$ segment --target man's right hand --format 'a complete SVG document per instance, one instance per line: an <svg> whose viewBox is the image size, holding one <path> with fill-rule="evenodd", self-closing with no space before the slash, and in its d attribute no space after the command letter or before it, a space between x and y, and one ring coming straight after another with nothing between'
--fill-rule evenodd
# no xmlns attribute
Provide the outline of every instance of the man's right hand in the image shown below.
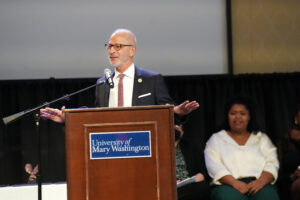
<svg viewBox="0 0 300 200"><path fill-rule="evenodd" d="M40 109L40 115L42 118L49 119L55 122L62 123L66 122L65 121L65 116L64 109L65 111L65 106L64 106L60 109L62 110L47 107L43 109Z"/></svg>

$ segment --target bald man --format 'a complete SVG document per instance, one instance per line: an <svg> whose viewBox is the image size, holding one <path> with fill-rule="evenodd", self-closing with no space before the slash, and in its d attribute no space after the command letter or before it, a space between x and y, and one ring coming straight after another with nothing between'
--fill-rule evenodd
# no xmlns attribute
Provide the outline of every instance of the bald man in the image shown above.
<svg viewBox="0 0 300 200"><path fill-rule="evenodd" d="M136 42L135 35L130 31L126 29L119 29L113 32L106 47L108 52L109 59L111 64L115 70L113 80L115 87L111 89L108 84L99 85L96 89L96 98L95 105L102 107L114 107L118 106L118 87L121 73L124 75L123 84L124 98L124 106L156 105L174 104L172 99L169 95L161 75L138 67L134 64L133 59L136 52ZM97 81L102 81L106 78L102 77Z"/></svg>
<svg viewBox="0 0 300 200"><path fill-rule="evenodd" d="M115 107L122 106L126 107L148 105L156 105L175 104L169 94L161 74L137 67L134 63L134 56L136 52L136 37L129 29L116 29L111 35L108 42L105 46L108 52L109 61L114 68L113 79L114 87L110 88L107 82L96 87L96 92L95 105L98 107ZM53 120L60 123L64 122L64 106L61 110L50 108L40 109L41 117ZM186 115L200 106L196 101L188 102L190 101L186 101L181 104L174 107L174 112L178 115ZM119 85L122 84L122 101L120 106L120 97ZM97 80L97 82L104 81L106 77L102 77ZM122 75L122 83L120 83L120 78Z"/></svg>

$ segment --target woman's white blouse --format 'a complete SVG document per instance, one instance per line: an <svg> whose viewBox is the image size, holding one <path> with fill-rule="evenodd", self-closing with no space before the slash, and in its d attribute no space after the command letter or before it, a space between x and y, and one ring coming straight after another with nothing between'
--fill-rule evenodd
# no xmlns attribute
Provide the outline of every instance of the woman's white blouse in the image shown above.
<svg viewBox="0 0 300 200"><path fill-rule="evenodd" d="M279 161L278 161L276 148L266 134L259 132L256 134L251 134L247 141L245 145L239 145L234 139L229 136L225 130L220 131L220 132L213 134L207 142L204 153L205 157L206 166L209 174L212 179L214 184L221 184L218 180L226 175L231 175L236 179L248 177L254 177L259 178L263 170L271 173L274 177L274 181L271 183L275 183L278 176Z"/></svg>

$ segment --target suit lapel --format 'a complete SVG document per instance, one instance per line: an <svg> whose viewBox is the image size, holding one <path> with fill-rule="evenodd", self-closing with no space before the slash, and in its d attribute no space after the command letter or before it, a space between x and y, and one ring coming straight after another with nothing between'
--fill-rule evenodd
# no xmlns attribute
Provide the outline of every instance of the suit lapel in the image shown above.
<svg viewBox="0 0 300 200"><path fill-rule="evenodd" d="M139 83L139 79L141 79L141 73L138 67L135 66L135 73L134 80L133 91L132 102L132 106L137 106L137 98L140 94L141 88L142 87L140 81Z"/></svg>
<svg viewBox="0 0 300 200"><path fill-rule="evenodd" d="M109 100L110 88L108 84L105 84L104 87L104 91L105 89L104 94L104 100L103 103L104 101L104 106L102 107L108 107L109 105Z"/></svg>
<svg viewBox="0 0 300 200"><path fill-rule="evenodd" d="M110 89L108 84L105 83L103 84L98 87L97 88L98 102L95 104L98 105L100 107L108 107L109 97Z"/></svg>
<svg viewBox="0 0 300 200"><path fill-rule="evenodd" d="M110 88L108 84L107 83L106 81L99 89L100 90L99 95L100 93L99 99L100 99L99 103L100 107L107 107L109 106L109 102ZM115 74L113 71L112 78L113 78ZM105 95L100 95L103 94Z"/></svg>

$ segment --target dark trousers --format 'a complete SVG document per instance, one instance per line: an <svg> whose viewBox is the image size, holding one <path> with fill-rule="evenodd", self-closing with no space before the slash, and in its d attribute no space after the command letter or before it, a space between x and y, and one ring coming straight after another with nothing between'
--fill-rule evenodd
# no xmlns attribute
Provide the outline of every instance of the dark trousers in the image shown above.
<svg viewBox="0 0 300 200"><path fill-rule="evenodd" d="M277 191L276 186L269 184L266 185L254 195L248 194L242 194L237 190L232 187L232 186L224 184L225 185L219 185L213 186L212 190L211 191L211 199L214 200L279 200L279 197ZM246 183L248 183L255 179L251 178L246 178L244 179L239 179L242 181Z"/></svg>
<svg viewBox="0 0 300 200"><path fill-rule="evenodd" d="M209 189L210 191L209 183L205 181L201 181L201 182L192 183L187 185L185 185L177 189L178 199L179 200L208 200L209 198Z"/></svg>

